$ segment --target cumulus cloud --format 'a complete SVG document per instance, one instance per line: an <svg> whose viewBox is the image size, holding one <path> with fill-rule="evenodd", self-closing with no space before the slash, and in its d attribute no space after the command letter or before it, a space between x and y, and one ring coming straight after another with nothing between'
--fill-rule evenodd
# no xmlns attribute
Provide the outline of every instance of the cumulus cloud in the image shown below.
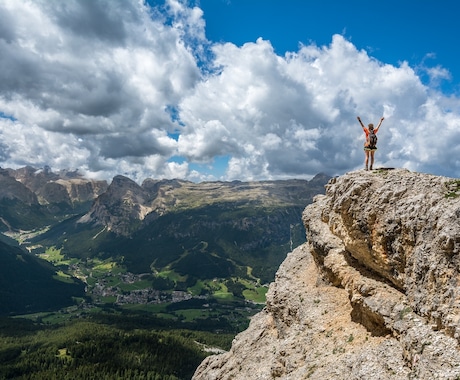
<svg viewBox="0 0 460 380"><path fill-rule="evenodd" d="M45 0L27 1L4 0L0 5L0 50L0 164L5 167L49 165L53 168L77 168L91 176L110 179L117 174L125 174L138 181L148 177L184 178L194 180L309 178L320 171L333 175L362 167L364 136L355 116L361 116L365 123L377 123L381 115L386 117L379 134L378 166L407 167L408 169L460 177L459 144L460 103L458 97L444 95L431 86L423 84L417 71L404 62L397 66L378 61L340 35L331 36L331 43L326 46L303 45L296 51L277 56L269 40L260 39L239 47L231 43L217 43L206 40L203 11L180 0L167 0L161 8L151 8L142 1L132 0L114 3L110 0L50 2ZM434 87L438 81L449 77L449 72L440 66L426 72ZM222 157L228 157L225 168L211 171L215 161L223 162ZM207 165L207 171L199 172L200 165Z"/></svg>
<svg viewBox="0 0 460 380"><path fill-rule="evenodd" d="M434 126L435 120L441 123L458 120L458 113L446 114L439 103L440 94L430 93L413 70L405 63L398 67L378 62L341 36L335 34L329 46L302 46L299 50L280 57L275 54L269 41L260 40L238 47L229 43L214 46L216 73L196 85L193 93L184 98L180 104L181 119L185 126L179 141L179 152L190 159L207 156L209 150L215 155L230 155L228 178L250 177L256 179L311 176L320 171L335 174L363 166L363 133L355 117L359 115L368 123L376 123L381 116L387 117L379 133L381 145L378 155L381 165L401 166L405 165L412 169L419 169L432 164L433 157L443 161L443 156L435 153L448 144L448 140L440 139L439 146L433 145L433 136L441 125ZM190 141L199 141L194 150L190 148ZM221 136L222 144L216 144L216 134ZM218 130L209 125L217 123L221 126Z"/></svg>
<svg viewBox="0 0 460 380"><path fill-rule="evenodd" d="M127 166L123 162L132 160L133 166L126 173L148 173L150 168L142 166L148 162L140 159L155 156L163 157L163 165L176 149L176 140L169 136L177 127L168 110L193 88L200 75L194 56L183 42L183 31L158 21L150 8L138 1L113 2L101 0L95 1L35 2L7 0L0 4L0 18L9 21L0 27L0 48L2 52L0 63L0 99L2 151L6 158L3 165L28 163L39 166L47 164L53 167L63 164L81 168L90 172L103 170L109 178ZM176 18L180 18L180 9L175 9ZM195 41L200 35L195 31Z"/></svg>

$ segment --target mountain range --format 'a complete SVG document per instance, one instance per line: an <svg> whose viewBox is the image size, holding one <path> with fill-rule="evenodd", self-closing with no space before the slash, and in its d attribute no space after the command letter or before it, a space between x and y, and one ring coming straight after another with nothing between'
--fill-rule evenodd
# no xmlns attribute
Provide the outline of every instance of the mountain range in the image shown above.
<svg viewBox="0 0 460 380"><path fill-rule="evenodd" d="M246 182L210 182L196 183L180 180L162 180L146 179L141 185L122 175L115 176L109 185L106 181L86 179L76 171L60 171L56 173L49 168L38 169L27 167L19 169L0 169L0 229L4 243L30 253L31 257L43 259L54 264L54 271L61 272L77 283L82 281L90 291L101 284L92 282L95 262L110 262L111 270L105 275L114 277L116 270L147 279L151 289L160 288L165 291L176 291L210 293L214 279L225 279L236 296L249 288L248 281L259 285L271 282L278 267L288 252L305 241L305 231L301 221L301 214L306 205L312 202L315 195L324 192L324 186L331 177L320 173L310 181L300 180ZM21 308L8 308L9 313L22 312ZM0 273L4 278L8 267L2 266ZM13 286L14 280L10 279L5 284ZM118 300L122 291L118 289ZM69 297L76 296L70 291Z"/></svg>

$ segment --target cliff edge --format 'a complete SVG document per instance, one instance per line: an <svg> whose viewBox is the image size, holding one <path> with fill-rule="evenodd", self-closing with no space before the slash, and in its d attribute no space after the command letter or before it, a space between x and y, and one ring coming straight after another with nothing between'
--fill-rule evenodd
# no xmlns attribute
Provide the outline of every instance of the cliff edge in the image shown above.
<svg viewBox="0 0 460 380"><path fill-rule="evenodd" d="M293 379L460 379L460 287L460 180L398 170L355 171L331 180L326 187L326 194L317 196L302 214L308 242L291 252L280 267L267 295L266 308L252 318L249 328L236 337L229 352L208 357L198 368L193 380L240 379Z"/></svg>

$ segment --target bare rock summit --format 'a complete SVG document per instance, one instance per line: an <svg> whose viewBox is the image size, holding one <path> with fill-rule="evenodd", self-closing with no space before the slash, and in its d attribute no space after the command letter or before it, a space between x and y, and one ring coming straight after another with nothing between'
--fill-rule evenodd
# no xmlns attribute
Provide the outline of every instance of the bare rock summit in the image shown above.
<svg viewBox="0 0 460 380"><path fill-rule="evenodd" d="M312 204L306 207L303 216L308 242L292 251L281 265L267 295L266 308L253 317L247 330L236 336L230 351L207 357L195 372L193 380L308 379L328 380L339 379L460 379L460 180L395 169L351 172L328 182L325 195L318 195Z"/></svg>

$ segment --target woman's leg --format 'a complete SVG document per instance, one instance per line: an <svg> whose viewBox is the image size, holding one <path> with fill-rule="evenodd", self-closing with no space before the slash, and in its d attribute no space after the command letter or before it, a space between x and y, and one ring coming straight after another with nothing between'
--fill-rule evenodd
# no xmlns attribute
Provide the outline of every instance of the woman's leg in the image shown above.
<svg viewBox="0 0 460 380"><path fill-rule="evenodd" d="M374 160L374 155L375 151L370 151L371 160L370 165L370 170L374 169L373 168Z"/></svg>
<svg viewBox="0 0 460 380"><path fill-rule="evenodd" d="M369 151L367 150L363 151L365 152L365 170L368 170L368 165L369 155Z"/></svg>

